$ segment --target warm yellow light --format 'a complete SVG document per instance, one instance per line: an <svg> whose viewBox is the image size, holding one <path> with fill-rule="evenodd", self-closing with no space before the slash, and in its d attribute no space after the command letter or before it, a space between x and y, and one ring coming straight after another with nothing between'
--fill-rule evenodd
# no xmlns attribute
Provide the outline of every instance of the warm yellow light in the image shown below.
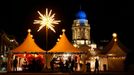
<svg viewBox="0 0 134 75"><path fill-rule="evenodd" d="M59 38L56 40L59 41Z"/></svg>
<svg viewBox="0 0 134 75"><path fill-rule="evenodd" d="M30 36L33 38L33 35Z"/></svg>
<svg viewBox="0 0 134 75"><path fill-rule="evenodd" d="M60 35L60 39L62 36L63 35Z"/></svg>
<svg viewBox="0 0 134 75"><path fill-rule="evenodd" d="M31 29L28 29L28 32L31 32Z"/></svg>
<svg viewBox="0 0 134 75"><path fill-rule="evenodd" d="M24 54L24 58L26 55L27 54Z"/></svg>
<svg viewBox="0 0 134 75"><path fill-rule="evenodd" d="M47 28L53 30L51 31L55 32L54 27L55 27L54 24L59 24L60 20L55 20L54 16L56 15L51 13L52 11L51 9L49 13L47 8L46 11L46 13L44 15L42 14L38 11L39 16L40 15L39 19L41 20L34 20L34 24L40 24L41 25L38 30L39 31L44 27L46 26Z"/></svg>
<svg viewBox="0 0 134 75"><path fill-rule="evenodd" d="M33 56L37 57L39 55L36 54Z"/></svg>
<svg viewBox="0 0 134 75"><path fill-rule="evenodd" d="M15 41L13 40L13 39L9 41L11 42Z"/></svg>
<svg viewBox="0 0 134 75"><path fill-rule="evenodd" d="M113 33L113 37L117 37L117 34L115 33Z"/></svg>
<svg viewBox="0 0 134 75"><path fill-rule="evenodd" d="M69 53L61 55L63 56L63 59L64 61L67 60L70 55Z"/></svg>
<svg viewBox="0 0 134 75"><path fill-rule="evenodd" d="M77 47L76 43L75 45L74 43L74 47Z"/></svg>
<svg viewBox="0 0 134 75"><path fill-rule="evenodd" d="M96 44L91 44L91 48L97 48Z"/></svg>
<svg viewBox="0 0 134 75"><path fill-rule="evenodd" d="M114 39L115 43L117 40L118 39Z"/></svg>
<svg viewBox="0 0 134 75"><path fill-rule="evenodd" d="M62 32L65 32L65 29L62 29Z"/></svg>

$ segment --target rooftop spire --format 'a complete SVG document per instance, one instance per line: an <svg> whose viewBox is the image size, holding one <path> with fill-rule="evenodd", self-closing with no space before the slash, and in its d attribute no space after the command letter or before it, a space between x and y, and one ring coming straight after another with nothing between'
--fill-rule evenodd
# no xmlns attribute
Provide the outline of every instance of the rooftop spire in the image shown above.
<svg viewBox="0 0 134 75"><path fill-rule="evenodd" d="M80 11L81 9L81 4L80 6Z"/></svg>
<svg viewBox="0 0 134 75"><path fill-rule="evenodd" d="M76 14L76 19L86 19L86 13L82 10L82 6L80 4L79 9L79 10Z"/></svg>
<svg viewBox="0 0 134 75"><path fill-rule="evenodd" d="M62 29L63 34L65 31L65 29Z"/></svg>

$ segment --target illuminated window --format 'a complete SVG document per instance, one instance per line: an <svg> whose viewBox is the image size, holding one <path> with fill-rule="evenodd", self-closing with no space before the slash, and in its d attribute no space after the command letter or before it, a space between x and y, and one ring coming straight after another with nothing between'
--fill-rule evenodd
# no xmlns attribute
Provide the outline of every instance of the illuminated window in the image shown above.
<svg viewBox="0 0 134 75"><path fill-rule="evenodd" d="M80 43L83 44L84 44L84 40L81 40Z"/></svg>
<svg viewBox="0 0 134 75"><path fill-rule="evenodd" d="M91 48L97 48L96 44L91 44Z"/></svg>
<svg viewBox="0 0 134 75"><path fill-rule="evenodd" d="M85 41L83 40L77 40L77 44L84 44Z"/></svg>
<svg viewBox="0 0 134 75"><path fill-rule="evenodd" d="M89 42L90 41L86 40L86 44L89 44Z"/></svg>

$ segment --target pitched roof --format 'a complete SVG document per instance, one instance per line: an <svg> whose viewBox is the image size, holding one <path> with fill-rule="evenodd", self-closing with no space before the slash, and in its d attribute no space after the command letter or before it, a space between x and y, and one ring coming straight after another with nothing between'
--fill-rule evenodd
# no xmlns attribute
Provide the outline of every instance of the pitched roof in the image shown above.
<svg viewBox="0 0 134 75"><path fill-rule="evenodd" d="M11 52L16 53L30 52L46 52L42 49L35 43L33 38L32 37L31 32L30 34L31 30L29 28L27 36L23 43L19 46L16 48L12 50L11 51Z"/></svg>
<svg viewBox="0 0 134 75"><path fill-rule="evenodd" d="M113 35L113 39L111 41L106 47L105 50L108 52L105 54L109 55L120 56L126 56L126 51L125 53L126 49L121 43L121 41L120 43L118 39L117 38L117 34L115 32Z"/></svg>
<svg viewBox="0 0 134 75"><path fill-rule="evenodd" d="M88 45L84 44L85 45L80 45L78 49L81 51L85 52L87 56L87 58L93 55L91 53L89 50L91 49Z"/></svg>
<svg viewBox="0 0 134 75"><path fill-rule="evenodd" d="M80 45L80 47L78 48L81 52L82 51L88 52L90 48L88 45L84 44L85 45Z"/></svg>
<svg viewBox="0 0 134 75"><path fill-rule="evenodd" d="M68 52L72 53L81 52L71 44L67 38L65 34L65 30L62 30L63 32L60 39L59 40L53 48L49 51L47 52L60 53L64 53Z"/></svg>

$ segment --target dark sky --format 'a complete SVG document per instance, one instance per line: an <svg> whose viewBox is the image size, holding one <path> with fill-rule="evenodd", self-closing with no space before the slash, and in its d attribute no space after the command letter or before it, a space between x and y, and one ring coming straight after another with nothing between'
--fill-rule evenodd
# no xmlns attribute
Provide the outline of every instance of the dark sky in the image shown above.
<svg viewBox="0 0 134 75"><path fill-rule="evenodd" d="M40 13L45 13L45 8L52 9L54 14L55 12L56 14L55 18L61 20L61 22L60 24L55 26L56 33L55 33L50 30L49 29L48 36L48 41L49 41L48 45L49 45L48 49L50 49L54 46L57 39L62 32L61 33L62 28L65 28L66 30L66 34L70 41L71 41L71 27L75 18L76 13L80 10L80 5L81 7L81 8L87 15L87 19L88 19L91 26L91 35L92 41L93 39L95 43L99 43L101 39L102 40L111 40L112 38L112 33L115 32L119 35L118 36L119 39L128 49L133 50L133 34L134 30L132 26L134 25L134 21L133 2L132 2L128 0L5 0L3 4L3 2L0 3L1 9L0 18L1 16L0 23L0 29L5 31L7 34L14 35L19 43L22 43L27 34L27 29L30 28L32 29L32 33L34 37L35 41L41 48L45 49L45 29L40 30L42 31L37 32L39 25L34 25L33 23L36 18L37 20L39 16L37 12L38 11L42 12Z"/></svg>

